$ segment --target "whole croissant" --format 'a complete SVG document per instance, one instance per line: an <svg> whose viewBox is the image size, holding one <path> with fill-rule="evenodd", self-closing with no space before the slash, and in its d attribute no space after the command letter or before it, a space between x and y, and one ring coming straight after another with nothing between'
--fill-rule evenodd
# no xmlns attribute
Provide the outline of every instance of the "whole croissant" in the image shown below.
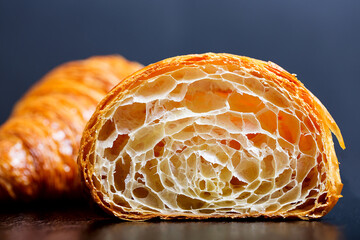
<svg viewBox="0 0 360 240"><path fill-rule="evenodd" d="M181 56L167 59L151 65L128 77L114 88L102 101L84 130L78 161L83 179L95 201L107 211L122 219L133 220L143 220L153 218L171 219L184 218L188 219L266 217L318 218L330 211L340 196L342 185L332 139L331 130L344 148L344 143L339 129L329 113L316 97L294 76L273 63L227 54L209 54Z"/></svg>
<svg viewBox="0 0 360 240"><path fill-rule="evenodd" d="M108 91L126 76L139 69L142 65L127 60L119 56L104 56L102 57L93 57L86 60L67 63L53 70L40 81L17 103L10 118L0 127L0 200L12 199L29 200L40 198L54 198L62 196L71 197L79 196L80 181L78 174L76 159L83 129L101 99L105 96Z"/></svg>

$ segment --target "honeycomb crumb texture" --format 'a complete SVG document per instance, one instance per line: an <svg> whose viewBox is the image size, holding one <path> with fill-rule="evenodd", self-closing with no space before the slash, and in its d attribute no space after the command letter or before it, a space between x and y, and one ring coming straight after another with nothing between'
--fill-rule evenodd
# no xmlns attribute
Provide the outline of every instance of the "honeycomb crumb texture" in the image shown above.
<svg viewBox="0 0 360 240"><path fill-rule="evenodd" d="M309 211L326 203L326 187L325 162L327 161L317 123L295 99L274 84L235 67L206 65L197 67L186 67L154 77L124 95L105 116L102 127L97 136L94 158L94 177L107 202L112 202L125 211L138 211L159 214L192 214L201 215L224 214L256 214L260 213Z"/></svg>

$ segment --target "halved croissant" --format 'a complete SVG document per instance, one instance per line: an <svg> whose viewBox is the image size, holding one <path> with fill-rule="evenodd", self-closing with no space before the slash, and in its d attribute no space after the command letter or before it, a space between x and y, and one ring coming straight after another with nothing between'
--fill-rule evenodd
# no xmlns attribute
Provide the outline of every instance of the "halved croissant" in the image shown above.
<svg viewBox="0 0 360 240"><path fill-rule="evenodd" d="M106 94L112 88L126 76L141 68L140 64L130 62L119 56L92 57L86 60L67 63L55 69L48 74L29 91L16 105L10 118L0 127L0 200L11 199L29 200L39 198L55 198L61 196L71 197L80 196L80 180L76 161L83 129L99 102Z"/></svg>
<svg viewBox="0 0 360 240"><path fill-rule="evenodd" d="M189 219L263 217L293 217L305 219L321 217L331 210L340 196L342 185L332 139L331 130L336 135L343 148L344 144L339 128L325 108L295 77L273 63L227 54L208 53L200 55L189 55L170 58L151 65L128 77L114 88L102 101L84 130L78 161L83 179L95 201L107 211L122 219L133 220L144 220L158 217L162 219Z"/></svg>

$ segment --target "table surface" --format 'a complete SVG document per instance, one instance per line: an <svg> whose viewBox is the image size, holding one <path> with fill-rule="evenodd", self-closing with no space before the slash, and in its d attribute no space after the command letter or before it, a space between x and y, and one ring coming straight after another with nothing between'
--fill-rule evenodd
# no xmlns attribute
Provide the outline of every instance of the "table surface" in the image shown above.
<svg viewBox="0 0 360 240"><path fill-rule="evenodd" d="M324 240L341 239L360 239L360 200L345 189L343 193L344 196L327 216L317 221L273 221L262 219L249 219L233 221L226 220L208 221L163 221L133 222L121 221L106 214L99 208L91 204L83 202L72 202L68 201L58 202L47 201L46 203L28 204L18 204L11 206L0 204L0 239L64 239L68 240L83 239L159 239L204 239L208 240L213 239L320 239Z"/></svg>

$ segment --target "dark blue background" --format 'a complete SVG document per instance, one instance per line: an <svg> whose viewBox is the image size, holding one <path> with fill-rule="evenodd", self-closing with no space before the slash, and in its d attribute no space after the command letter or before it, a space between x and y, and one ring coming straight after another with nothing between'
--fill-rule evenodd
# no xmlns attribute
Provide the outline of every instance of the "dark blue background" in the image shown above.
<svg viewBox="0 0 360 240"><path fill-rule="evenodd" d="M4 122L10 113L12 106L28 88L52 68L66 61L85 58L91 56L117 53L146 65L171 56L193 53L214 52L225 52L273 61L292 73L296 73L298 77L326 106L342 130L347 149L343 152L335 141L338 157L341 164L341 174L344 184L343 198L325 220L337 225L349 235L359 235L360 221L360 210L356 204L360 204L360 126L360 109L359 105L360 81L360 0L304 0L300 1L284 0L261 0L251 1L229 0L191 0L134 0L130 1L116 0L64 0L58 1L42 0L0 0L0 122Z"/></svg>

